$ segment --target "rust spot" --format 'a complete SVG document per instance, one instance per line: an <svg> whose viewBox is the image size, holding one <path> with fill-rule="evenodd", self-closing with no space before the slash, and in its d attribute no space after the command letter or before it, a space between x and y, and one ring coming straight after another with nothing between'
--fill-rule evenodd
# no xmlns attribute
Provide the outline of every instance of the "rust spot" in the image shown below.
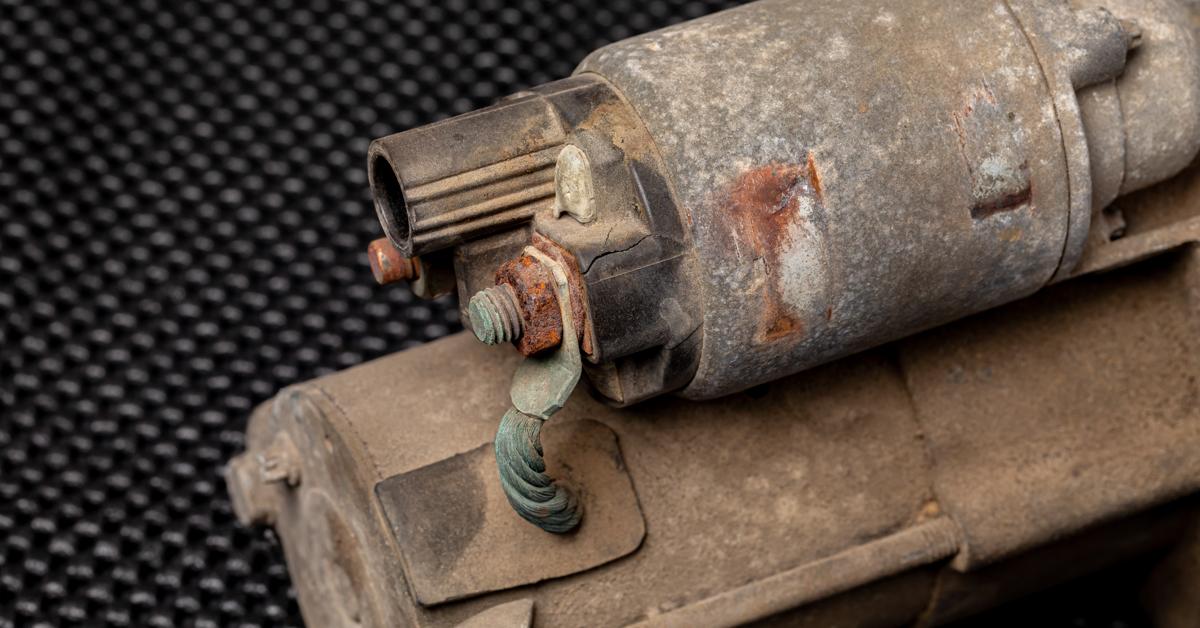
<svg viewBox="0 0 1200 628"><path fill-rule="evenodd" d="M799 337L804 331L802 323L795 318L793 314L775 299L773 295L765 299L764 308L762 315L762 322L764 326L760 328L759 339L759 344L765 344L776 341L795 334Z"/></svg>
<svg viewBox="0 0 1200 628"><path fill-rule="evenodd" d="M1008 242L1017 242L1023 237L1023 230L1018 227L1012 227L1001 231L998 235L1000 240Z"/></svg>
<svg viewBox="0 0 1200 628"><path fill-rule="evenodd" d="M418 278L419 271L414 258L404 257L396 247L386 238L380 238L371 242L368 248L368 258L370 269L377 283L383 285L404 280L412 280Z"/></svg>
<svg viewBox="0 0 1200 628"><path fill-rule="evenodd" d="M823 203L823 189L819 173L814 160L813 156L810 152L807 157L807 166L809 181L815 195L816 200Z"/></svg>
<svg viewBox="0 0 1200 628"><path fill-rule="evenodd" d="M1032 198L1032 186L1027 186L1018 190L1001 194L987 200L978 202L971 207L970 214L973 219L985 218L998 213L1015 210L1030 202ZM1028 165L1023 163L1020 168L1020 173L1028 173Z"/></svg>
<svg viewBox="0 0 1200 628"><path fill-rule="evenodd" d="M774 163L747 170L733 182L729 196L729 214L737 223L734 228L740 242L755 251L767 270L767 280L762 294L763 300L759 329L759 341L765 343L787 338L801 338L804 333L804 325L784 300L779 270L791 239L793 226L802 225L806 219L801 211L801 203L806 197L819 204L823 199L821 182L811 153L804 164Z"/></svg>
<svg viewBox="0 0 1200 628"><path fill-rule="evenodd" d="M751 233L761 244L772 245L778 244L781 239L781 229L790 225L797 215L801 198L805 193L811 193L811 183L807 165L789 164L770 164L744 172L735 182L730 196L732 212L743 224L751 229Z"/></svg>
<svg viewBox="0 0 1200 628"><path fill-rule="evenodd" d="M825 317L827 321L831 321L832 319L833 311L833 307L829 305L826 309L825 313Z"/></svg>
<svg viewBox="0 0 1200 628"><path fill-rule="evenodd" d="M924 522L938 517L942 515L942 510L939 503L936 498L930 498L923 503L917 512L914 518L916 523Z"/></svg>
<svg viewBox="0 0 1200 628"><path fill-rule="evenodd" d="M561 313L552 277L545 267L530 255L522 255L501 265L496 271L495 280L496 285L509 284L516 296L522 325L522 331L514 346L525 356L533 355L557 346L561 343L563 331ZM588 323L585 288L576 259L552 241L538 234L534 234L532 244L539 250L556 259L566 269L571 299L572 314L582 351L592 356L593 342Z"/></svg>
<svg viewBox="0 0 1200 628"><path fill-rule="evenodd" d="M562 265L566 271L571 299L571 310L575 328L583 353L589 356L593 355L593 334L589 323L586 286L577 259L565 249L552 240L538 233L534 233L532 241L534 247L555 259Z"/></svg>
<svg viewBox="0 0 1200 628"><path fill-rule="evenodd" d="M562 323L557 299L549 273L542 265L527 254L501 264L496 273L496 285L509 284L516 295L522 323L522 332L516 343L516 348L524 355L532 355L560 344L562 337Z"/></svg>
<svg viewBox="0 0 1200 628"><path fill-rule="evenodd" d="M794 333L803 331L801 323L789 313L785 313L781 311L781 307L776 304L772 304L771 310L765 318L770 326L763 330L762 336L766 340L776 340L790 335Z"/></svg>

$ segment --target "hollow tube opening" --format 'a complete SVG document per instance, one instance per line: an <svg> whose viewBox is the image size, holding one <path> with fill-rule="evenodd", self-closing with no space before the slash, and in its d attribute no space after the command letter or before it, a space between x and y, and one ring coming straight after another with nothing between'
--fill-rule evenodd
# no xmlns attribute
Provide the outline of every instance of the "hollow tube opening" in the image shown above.
<svg viewBox="0 0 1200 628"><path fill-rule="evenodd" d="M412 228L403 187L390 163L384 155L377 154L372 157L370 165L370 177L376 211L385 234L405 257L412 256Z"/></svg>

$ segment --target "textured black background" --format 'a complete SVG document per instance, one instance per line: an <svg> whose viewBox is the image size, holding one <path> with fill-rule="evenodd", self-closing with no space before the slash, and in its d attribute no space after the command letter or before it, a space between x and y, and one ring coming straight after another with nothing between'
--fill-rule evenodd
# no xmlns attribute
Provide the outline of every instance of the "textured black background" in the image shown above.
<svg viewBox="0 0 1200 628"><path fill-rule="evenodd" d="M727 6L734 2L544 0L527 2L411 0L351 1L0 0L0 626L95 624L122 626L273 626L301 624L278 543L270 532L236 527L220 476L222 463L242 448L242 431L251 408L284 386L454 332L459 326L452 302L415 302L406 288L374 287L365 263L364 245L379 233L368 196L364 158L369 139L489 104L507 93L568 74L586 52L604 43ZM988 625L1139 626L1130 592L1133 572L1122 569L991 615Z"/></svg>

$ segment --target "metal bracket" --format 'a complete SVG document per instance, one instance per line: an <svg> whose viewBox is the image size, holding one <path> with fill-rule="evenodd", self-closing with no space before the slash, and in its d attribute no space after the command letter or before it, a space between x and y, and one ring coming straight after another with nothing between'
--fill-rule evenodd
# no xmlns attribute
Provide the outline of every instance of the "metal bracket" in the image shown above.
<svg viewBox="0 0 1200 628"><path fill-rule="evenodd" d="M514 408L523 413L546 419L561 409L579 381L582 371L582 361L570 305L569 283L566 272L558 262L538 249L529 246L523 252L535 259L549 270L555 282L554 286L562 318L562 342L545 356L537 355L528 357L518 366L513 378L510 395Z"/></svg>
<svg viewBox="0 0 1200 628"><path fill-rule="evenodd" d="M547 268L554 280L554 286L562 317L562 343L546 356L532 356L525 359L515 371L510 391L511 407L502 418L495 440L495 453L501 482L510 505L526 520L550 532L563 533L577 527L582 514L582 509L573 493L546 475L540 433L542 423L563 407L579 380L582 372L582 361L571 311L571 302L567 274L560 264L548 255L531 246L523 251Z"/></svg>

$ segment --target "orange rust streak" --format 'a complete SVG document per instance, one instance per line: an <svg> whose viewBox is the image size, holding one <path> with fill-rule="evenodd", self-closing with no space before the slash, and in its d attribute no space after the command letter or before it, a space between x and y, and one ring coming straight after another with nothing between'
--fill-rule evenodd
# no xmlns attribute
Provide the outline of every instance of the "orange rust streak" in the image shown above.
<svg viewBox="0 0 1200 628"><path fill-rule="evenodd" d="M734 181L729 197L730 216L737 222L735 230L742 242L758 253L768 270L768 280L762 295L764 300L759 328L761 342L770 342L789 337L798 338L804 334L804 325L785 302L778 272L770 272L779 268L791 237L791 226L805 219L799 212L802 196L809 195L819 204L823 199L823 188L811 153L804 164L773 163L746 171Z"/></svg>
<svg viewBox="0 0 1200 628"><path fill-rule="evenodd" d="M522 323L522 332L516 341L516 347L524 355L532 355L561 344L562 335L562 322L556 294L546 269L529 256L524 255L501 265L496 272L496 284L507 283L513 287Z"/></svg>
<svg viewBox="0 0 1200 628"><path fill-rule="evenodd" d="M578 263L575 257L558 244L542 235L535 233L532 240L535 247L558 261L566 271L571 297L571 307L574 324L583 352L589 356L594 355L594 344L588 312L586 286L582 278Z"/></svg>
<svg viewBox="0 0 1200 628"><path fill-rule="evenodd" d="M796 318L785 312L781 312L778 308L773 307L764 318L770 321L770 326L762 331L762 337L767 340L776 340L785 337L802 330L802 325Z"/></svg>
<svg viewBox="0 0 1200 628"><path fill-rule="evenodd" d="M809 181L818 202L823 202L823 189L819 173L816 166L812 152L807 154L807 166L809 177Z"/></svg>

